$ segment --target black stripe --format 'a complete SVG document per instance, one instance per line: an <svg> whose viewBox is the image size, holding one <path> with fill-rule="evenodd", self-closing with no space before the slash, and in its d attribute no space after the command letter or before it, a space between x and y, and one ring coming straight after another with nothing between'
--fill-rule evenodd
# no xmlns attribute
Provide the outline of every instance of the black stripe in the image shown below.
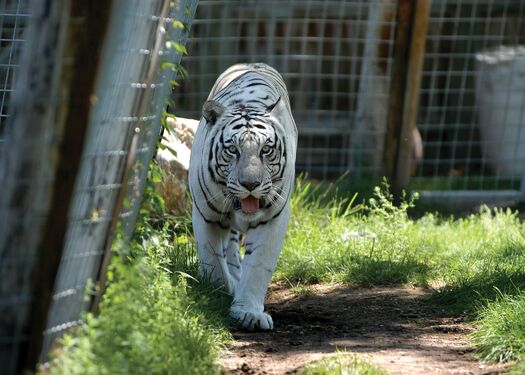
<svg viewBox="0 0 525 375"><path fill-rule="evenodd" d="M211 202L206 199L205 201L209 209L218 214L218 215L222 215L222 212L217 209ZM200 179L199 180L199 185L202 191L203 191L202 185Z"/></svg>
<svg viewBox="0 0 525 375"><path fill-rule="evenodd" d="M244 318L243 319L240 324L243 325L243 324L247 317L248 312L245 312Z"/></svg>
<svg viewBox="0 0 525 375"><path fill-rule="evenodd" d="M218 221L213 221L208 219L203 213L199 207L195 198L193 194L191 194L193 203L193 205L197 210L206 223L210 224L214 224L218 225L221 229L228 229L229 227L230 226L225 226L222 222Z"/></svg>
<svg viewBox="0 0 525 375"><path fill-rule="evenodd" d="M243 87L246 88L258 86L262 86L271 87L267 82L263 80L259 80L258 82L253 82Z"/></svg>
<svg viewBox="0 0 525 375"><path fill-rule="evenodd" d="M207 205L211 210L220 215L223 215L223 212L222 212L215 207L207 198L212 195L210 193L210 192L205 190L204 186L202 185L203 181L201 180L201 176L199 173L198 178L199 186L201 190L204 194L206 198L205 202L206 200Z"/></svg>
<svg viewBox="0 0 525 375"><path fill-rule="evenodd" d="M279 102L281 100L281 96L279 96L275 103L274 103L271 105L267 107L267 112L271 112Z"/></svg>
<svg viewBox="0 0 525 375"><path fill-rule="evenodd" d="M282 142L283 146L283 150L282 154L283 154L282 158L282 162L281 162L283 166L282 165L280 176L279 174L279 178L282 178L287 167L286 162L286 142Z"/></svg>
<svg viewBox="0 0 525 375"><path fill-rule="evenodd" d="M229 88L235 86L236 86L237 82L241 80L246 74L250 73L250 71L247 71L241 74L230 82L227 86L221 89L215 96L215 98L222 98L224 94L226 94Z"/></svg>
<svg viewBox="0 0 525 375"><path fill-rule="evenodd" d="M212 153L213 148L211 147L210 146L208 160L209 162L213 160L213 151Z"/></svg>

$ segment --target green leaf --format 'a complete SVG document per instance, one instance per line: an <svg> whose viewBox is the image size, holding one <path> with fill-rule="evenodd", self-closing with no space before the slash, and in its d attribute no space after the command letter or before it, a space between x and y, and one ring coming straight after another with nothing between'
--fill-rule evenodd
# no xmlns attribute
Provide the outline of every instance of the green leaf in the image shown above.
<svg viewBox="0 0 525 375"><path fill-rule="evenodd" d="M161 70L164 70L169 69L173 71L176 71L175 64L169 61L162 61L160 67Z"/></svg>
<svg viewBox="0 0 525 375"><path fill-rule="evenodd" d="M165 149L169 151L170 151L171 154L176 157L177 155L177 153L175 149L171 148L172 147L165 145L167 144L160 143L159 146L159 148L164 150Z"/></svg>
<svg viewBox="0 0 525 375"><path fill-rule="evenodd" d="M187 55L188 53L184 45L181 44L173 41L168 41L167 43L168 47L173 48L175 48L176 51L184 54Z"/></svg>
<svg viewBox="0 0 525 375"><path fill-rule="evenodd" d="M184 24L180 21L179 20L175 20L172 22L172 26L175 28L185 29L186 28Z"/></svg>

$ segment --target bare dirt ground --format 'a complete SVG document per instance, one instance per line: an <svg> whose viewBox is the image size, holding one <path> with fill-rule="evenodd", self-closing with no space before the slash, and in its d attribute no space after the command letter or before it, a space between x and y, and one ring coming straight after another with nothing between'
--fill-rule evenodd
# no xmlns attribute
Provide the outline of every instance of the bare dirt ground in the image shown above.
<svg viewBox="0 0 525 375"><path fill-rule="evenodd" d="M294 374L304 365L340 350L352 353L395 374L499 374L505 371L504 365L492 365L478 361L468 343L467 335L474 328L460 316L453 316L423 303L420 299L431 292L422 288L402 287L372 288L353 288L333 284L312 286L308 293L298 296L283 286L273 284L267 298L266 309L273 317L275 328L272 332L233 332L235 340L230 349L222 355L221 364L228 374Z"/></svg>

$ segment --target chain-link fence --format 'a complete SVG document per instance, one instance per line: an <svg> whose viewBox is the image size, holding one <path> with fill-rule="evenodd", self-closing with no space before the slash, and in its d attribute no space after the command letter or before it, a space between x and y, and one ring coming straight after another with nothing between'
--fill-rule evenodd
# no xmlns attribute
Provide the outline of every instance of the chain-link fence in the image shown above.
<svg viewBox="0 0 525 375"><path fill-rule="evenodd" d="M173 71L167 70L159 71L160 63L164 60L177 64L182 55L173 48L168 49L167 39L184 45L188 34L181 28L171 26L174 19L189 27L198 2L190 0L180 1L170 9L170 2L162 0L148 1L126 1L116 2L113 13L119 15L110 22L96 96L101 105L94 108L87 138L84 148L84 154L73 197L75 205L70 209L68 230L45 335L44 354L63 331L77 325L84 307L86 280L100 280L107 262L101 262L103 256L108 254L111 237L108 228L114 231L118 214L123 234L130 237L137 216L150 162L155 151L160 132L161 118L174 76ZM126 185L122 191L122 180ZM97 284L96 288L104 287Z"/></svg>
<svg viewBox="0 0 525 375"><path fill-rule="evenodd" d="M37 359L45 361L49 350L58 337L81 322L82 312L94 302L85 293L88 280L93 280L98 296L104 284L104 273L118 221L125 237L130 235L137 213L148 170L160 132L161 118L175 73L173 69L161 69L161 65L177 66L182 54L172 42L184 45L197 4L197 0L114 0L103 4L73 3L68 0L50 2L28 1L0 2L1 25L7 25L1 35L13 34L6 45L14 51L2 71L4 80L1 138L5 141L0 151L0 167L5 189L0 205L0 313L0 373L15 373L32 366ZM19 74L13 79L12 72L18 67Z"/></svg>

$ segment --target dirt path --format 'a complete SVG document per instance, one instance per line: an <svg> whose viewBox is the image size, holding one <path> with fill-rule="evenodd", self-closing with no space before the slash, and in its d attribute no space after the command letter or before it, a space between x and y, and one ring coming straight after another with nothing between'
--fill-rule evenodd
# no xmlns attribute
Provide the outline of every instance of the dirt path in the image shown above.
<svg viewBox="0 0 525 375"><path fill-rule="evenodd" d="M419 299L430 292L421 288L400 287L382 288L350 288L340 285L318 285L311 287L310 292L296 297L289 289L274 285L268 296L266 307L273 317L275 330L271 332L234 332L235 341L229 351L223 354L221 362L228 374L279 374L294 373L303 365L333 353L338 349L354 353L394 374L498 374L503 372L504 367L483 363L476 360L465 336L472 330L472 326L459 317L448 315L439 310L423 305Z"/></svg>

